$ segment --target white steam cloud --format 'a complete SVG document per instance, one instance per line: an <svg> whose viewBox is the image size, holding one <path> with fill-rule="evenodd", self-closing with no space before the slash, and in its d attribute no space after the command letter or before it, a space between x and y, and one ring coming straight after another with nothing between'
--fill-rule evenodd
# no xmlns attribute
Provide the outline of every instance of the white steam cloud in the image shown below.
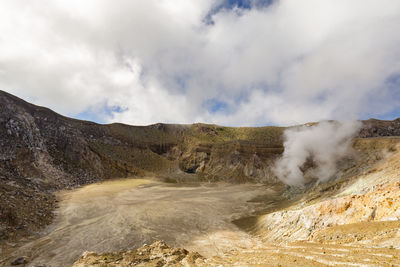
<svg viewBox="0 0 400 267"><path fill-rule="evenodd" d="M351 140L356 134L362 125L359 121L349 121L347 122L323 122L310 126L304 126L287 129L284 134L284 152L282 156L276 163L273 170L279 179L288 185L300 185L304 184L304 170L305 164L312 162L312 168L308 170L312 176L323 182L328 180L335 174L337 161L351 153L351 148L350 144Z"/></svg>

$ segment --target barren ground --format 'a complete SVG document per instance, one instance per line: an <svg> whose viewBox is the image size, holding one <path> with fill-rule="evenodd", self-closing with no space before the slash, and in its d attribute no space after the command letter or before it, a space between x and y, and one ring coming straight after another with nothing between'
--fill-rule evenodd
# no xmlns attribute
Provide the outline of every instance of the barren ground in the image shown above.
<svg viewBox="0 0 400 267"><path fill-rule="evenodd" d="M254 246L258 241L234 225L232 221L267 207L266 202L249 202L252 198L259 197L275 199L280 195L263 185L234 185L222 183L212 184L198 184L174 185L141 179L128 179L89 185L76 190L59 193L60 207L57 211L55 222L46 229L42 237L27 244L13 252L2 264L5 265L20 256L27 256L29 260L28 266L44 264L48 266L70 266L85 250L101 252L132 249L137 248L145 244L150 244L157 240L163 240L170 245L182 247L192 251L197 251L207 257L224 255L230 251Z"/></svg>

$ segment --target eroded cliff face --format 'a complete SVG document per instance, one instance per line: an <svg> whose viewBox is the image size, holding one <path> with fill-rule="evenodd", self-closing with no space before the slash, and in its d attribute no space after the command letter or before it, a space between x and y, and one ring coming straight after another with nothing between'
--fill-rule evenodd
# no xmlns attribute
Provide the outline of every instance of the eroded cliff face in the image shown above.
<svg viewBox="0 0 400 267"><path fill-rule="evenodd" d="M212 144L207 144L201 143L184 152L180 160L180 169L192 173L196 173L201 180L219 181L221 180L231 182L253 182L276 183L278 182L270 167L272 166L275 159L281 154L283 149L282 145L276 144L259 143L255 142L238 140L240 141L234 141Z"/></svg>

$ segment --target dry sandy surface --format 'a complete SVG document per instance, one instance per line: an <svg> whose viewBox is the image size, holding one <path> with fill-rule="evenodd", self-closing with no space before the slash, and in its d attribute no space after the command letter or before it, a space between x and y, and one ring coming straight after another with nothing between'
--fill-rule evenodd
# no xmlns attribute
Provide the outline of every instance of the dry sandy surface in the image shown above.
<svg viewBox="0 0 400 267"><path fill-rule="evenodd" d="M28 260L27 266L37 265L54 266L71 266L84 251L106 252L138 248L145 244L150 244L157 240L164 240L168 245L183 247L189 250L198 252L207 257L222 255L234 249L242 249L254 246L258 241L236 227L232 221L267 207L265 203L249 202L253 198L261 196L274 198L279 196L272 190L267 188L263 185L234 185L221 183L213 184L201 184L175 185L140 179L128 179L89 185L72 191L63 192L59 194L60 204L54 223L46 229L42 237L30 242L3 258L1 264L6 266L17 257L26 256Z"/></svg>

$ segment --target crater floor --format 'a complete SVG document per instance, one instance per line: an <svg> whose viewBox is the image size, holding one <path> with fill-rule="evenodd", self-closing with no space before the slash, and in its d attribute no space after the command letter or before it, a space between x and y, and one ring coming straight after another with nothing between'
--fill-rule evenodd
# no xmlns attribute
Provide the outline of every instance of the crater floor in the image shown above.
<svg viewBox="0 0 400 267"><path fill-rule="evenodd" d="M205 257L222 256L231 251L253 247L259 241L238 228L232 221L248 216L255 212L268 208L267 201L259 202L249 201L256 198L279 198L279 193L262 185L247 184L243 185L235 185L222 183L184 184L170 184L141 179L127 179L94 184L74 190L59 193L60 200L55 222L47 228L41 237L26 244L9 255L2 263L6 265L20 256L28 256L28 266L45 264L45 266L71 266L80 256L85 251L106 252L138 248L145 244L150 244L157 240L164 240L168 245L183 247L191 251L196 251Z"/></svg>

